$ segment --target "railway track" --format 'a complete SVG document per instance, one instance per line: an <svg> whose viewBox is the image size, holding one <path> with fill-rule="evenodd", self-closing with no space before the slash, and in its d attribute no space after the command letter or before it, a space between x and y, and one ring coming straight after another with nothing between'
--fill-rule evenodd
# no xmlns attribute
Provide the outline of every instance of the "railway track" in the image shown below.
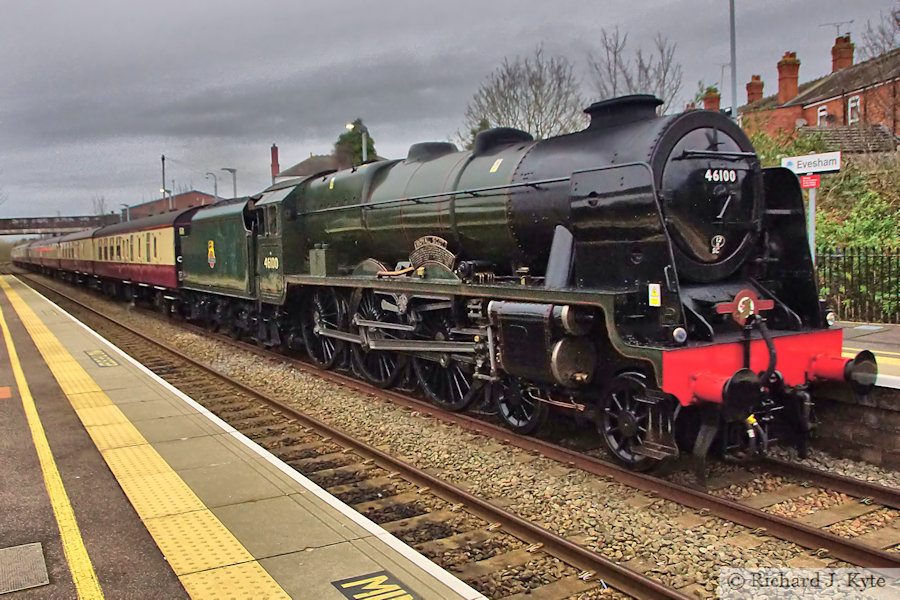
<svg viewBox="0 0 900 600"><path fill-rule="evenodd" d="M210 368L167 346L30 277L28 282L128 354L321 487L490 598L554 600L568 598L610 587L630 597L645 598L688 599L683 593L629 569L403 461Z"/></svg>
<svg viewBox="0 0 900 600"><path fill-rule="evenodd" d="M900 492L894 489L770 459L762 463L766 470L779 473L787 480L783 488L742 501L735 501L659 478L622 469L616 465L546 441L517 435L504 428L466 414L448 413L421 400L399 392L374 388L359 380L336 371L322 371L302 361L278 355L279 360L287 362L298 368L366 393L383 398L544 456L585 471L614 479L654 497L664 498L696 509L700 516L713 515L741 524L753 530L756 536L772 536L793 542L810 549L827 559L837 559L862 566L881 568L900 568L900 554L885 551L900 542L900 528L889 527L869 532L855 540L839 536L824 529L847 519L854 519L876 511L881 507L900 508ZM846 501L825 511L819 511L808 518L786 518L767 512L767 508L813 493L820 488L848 495ZM274 355L251 345L216 336L220 340L272 359ZM742 481L740 478L712 484L722 486ZM214 335L197 327L205 336Z"/></svg>

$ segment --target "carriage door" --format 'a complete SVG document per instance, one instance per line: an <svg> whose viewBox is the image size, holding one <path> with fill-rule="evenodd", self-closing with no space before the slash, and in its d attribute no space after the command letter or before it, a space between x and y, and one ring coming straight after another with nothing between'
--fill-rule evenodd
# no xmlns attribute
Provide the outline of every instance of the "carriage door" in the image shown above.
<svg viewBox="0 0 900 600"><path fill-rule="evenodd" d="M261 301L283 304L285 295L283 257L281 230L283 224L281 210L281 202L268 204L258 207L260 220L260 226L257 238L256 258L257 287Z"/></svg>

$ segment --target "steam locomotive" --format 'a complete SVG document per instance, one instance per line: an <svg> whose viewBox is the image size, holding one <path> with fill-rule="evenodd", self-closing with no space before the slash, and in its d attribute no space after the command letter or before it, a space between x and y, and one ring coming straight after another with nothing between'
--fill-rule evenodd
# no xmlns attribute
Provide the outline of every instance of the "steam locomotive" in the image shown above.
<svg viewBox="0 0 900 600"><path fill-rule="evenodd" d="M656 97L637 94L596 103L585 110L591 121L584 131L537 141L523 131L503 127L479 133L471 151L459 152L452 143L413 144L405 159L373 162L355 168L281 182L258 195L35 242L15 249L15 261L129 298L151 302L159 308L266 345L301 349L322 368L349 368L373 384L386 387L411 378L431 401L453 412L487 402L514 431L531 433L543 423L551 409L571 411L596 428L614 458L634 469L646 469L688 450L701 467L714 442L721 453L760 451L778 440L805 448L813 422L813 402L818 384L835 381L865 395L873 387L878 369L873 355L865 350L850 361L841 357L842 332L832 328L835 316L820 303L806 233L802 195L795 175L783 168L762 168L746 135L724 114L699 110L658 117Z"/></svg>

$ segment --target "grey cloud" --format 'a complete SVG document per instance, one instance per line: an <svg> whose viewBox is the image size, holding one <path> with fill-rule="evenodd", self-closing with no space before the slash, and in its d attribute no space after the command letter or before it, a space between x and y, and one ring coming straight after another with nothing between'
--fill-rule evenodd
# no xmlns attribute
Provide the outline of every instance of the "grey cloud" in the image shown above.
<svg viewBox="0 0 900 600"><path fill-rule="evenodd" d="M573 59L582 71L586 99L593 91L583 67L601 28L619 25L636 49L659 31L677 43L685 74L685 95L691 95L698 79L714 83L728 57L727 3L721 0L659 0L639 2L595 2L519 0L433 2L389 0L380 3L340 0L275 1L261 5L233 0L139 3L104 0L76 3L55 0L6 6L0 29L0 187L11 199L0 208L4 216L88 212L92 195L105 195L110 206L153 199L159 188L159 156L163 153L182 160L170 169L177 183L212 191L204 171L236 165L240 193L257 191L268 183L268 147L276 141L282 149L282 167L329 149L347 121L360 116L369 125L381 155L402 156L411 142L449 138L460 126L465 105L479 84L504 57L530 52L537 44ZM817 27L820 22L854 19L853 34L858 41L865 22L893 4L890 0L858 0L851 5L834 0L738 2L738 101L744 100L743 85L753 73L762 73L768 94L776 90L775 63L785 50L797 50L803 63L800 78L812 78L828 71L833 30Z"/></svg>

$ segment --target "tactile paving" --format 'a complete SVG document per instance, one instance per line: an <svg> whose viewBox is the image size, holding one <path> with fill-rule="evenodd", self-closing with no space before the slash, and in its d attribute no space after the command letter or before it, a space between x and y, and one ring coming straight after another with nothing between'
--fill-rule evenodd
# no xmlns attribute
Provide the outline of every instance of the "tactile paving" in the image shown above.
<svg viewBox="0 0 900 600"><path fill-rule="evenodd" d="M107 395L107 394L101 391L96 391L77 394L73 394L69 395L70 402L75 410L105 406L110 406L114 404Z"/></svg>
<svg viewBox="0 0 900 600"><path fill-rule="evenodd" d="M146 440L134 426L129 423L116 423L116 424L87 427L87 431L100 451L117 448L146 444Z"/></svg>
<svg viewBox="0 0 900 600"><path fill-rule="evenodd" d="M49 584L49 580L43 555L41 542L0 549L0 594L4 594L17 591Z"/></svg>
<svg viewBox="0 0 900 600"><path fill-rule="evenodd" d="M63 363L54 370L54 375L65 394L79 394L91 392L100 392L101 388L87 374L77 362Z"/></svg>
<svg viewBox="0 0 900 600"><path fill-rule="evenodd" d="M137 512L143 520L200 510L205 510L205 506L195 494L176 473L170 471L161 473L131 477L122 477L118 478L119 483Z"/></svg>
<svg viewBox="0 0 900 600"><path fill-rule="evenodd" d="M85 427L92 427L104 425L120 424L129 422L120 409L113 405L98 407L79 409L76 412Z"/></svg>
<svg viewBox="0 0 900 600"><path fill-rule="evenodd" d="M220 597L225 589L229 599L240 600L273 600L290 598L283 590L260 584L260 578L269 576L259 564L254 562L235 565L184 575L181 581L189 595L193 598L215 598Z"/></svg>
<svg viewBox="0 0 900 600"><path fill-rule="evenodd" d="M248 552L212 513L205 510L146 520L145 525L155 540L176 574L180 575L254 560L253 556Z"/></svg>
<svg viewBox="0 0 900 600"><path fill-rule="evenodd" d="M117 478L140 477L170 471L171 469L154 449L148 445L141 445L107 450L102 452L111 470Z"/></svg>

